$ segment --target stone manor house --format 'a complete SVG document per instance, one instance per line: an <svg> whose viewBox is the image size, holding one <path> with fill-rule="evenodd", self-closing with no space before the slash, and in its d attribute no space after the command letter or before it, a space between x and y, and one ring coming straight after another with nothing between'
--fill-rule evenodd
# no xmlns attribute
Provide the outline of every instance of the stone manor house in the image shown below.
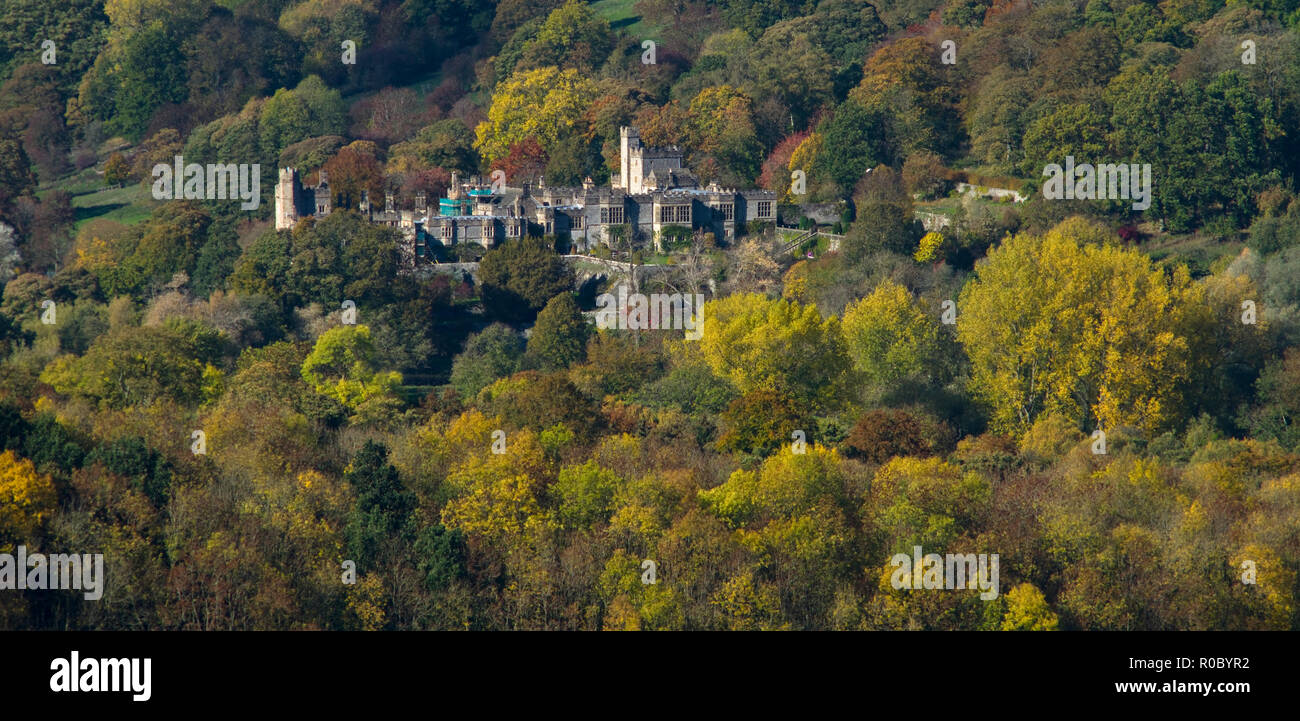
<svg viewBox="0 0 1300 721"><path fill-rule="evenodd" d="M383 208L375 207L365 193L358 210L371 221L400 229L406 240L403 256L412 263L433 259L432 246L474 242L486 248L526 234L530 223L543 233L568 238L576 251L585 251L599 244L611 245L629 233L634 240L653 242L660 249L665 227L676 226L714 233L718 239L732 240L751 222L776 223L776 195L774 191L724 189L713 183L701 189L697 177L682 165L683 151L677 148L654 148L642 146L637 129L625 127L620 130L620 168L609 187L596 187L589 177L581 186L546 186L543 177L535 188L527 182L518 187L483 185L476 176L465 184L454 172L447 197L439 200L437 209L430 207L422 194L414 197L414 208L396 209L393 194L387 194ZM303 187L295 169L281 168L275 194L277 229L291 229L301 217L323 217L331 212L328 179L323 170L317 187Z"/></svg>

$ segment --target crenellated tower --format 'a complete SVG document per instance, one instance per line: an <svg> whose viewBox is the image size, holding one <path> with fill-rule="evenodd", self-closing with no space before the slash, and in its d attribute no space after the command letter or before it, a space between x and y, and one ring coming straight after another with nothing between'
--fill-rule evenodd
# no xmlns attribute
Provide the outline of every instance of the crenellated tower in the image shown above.
<svg viewBox="0 0 1300 721"><path fill-rule="evenodd" d="M291 230L296 224L299 218L298 213L299 182L297 170L293 168L280 168L275 193L275 230Z"/></svg>

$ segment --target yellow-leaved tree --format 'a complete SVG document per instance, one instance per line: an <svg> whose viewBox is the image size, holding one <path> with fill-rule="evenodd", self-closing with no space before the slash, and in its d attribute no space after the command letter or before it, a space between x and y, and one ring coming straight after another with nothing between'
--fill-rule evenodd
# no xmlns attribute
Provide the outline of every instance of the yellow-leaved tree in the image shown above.
<svg viewBox="0 0 1300 721"><path fill-rule="evenodd" d="M1031 584L1023 582L1008 592L1006 597L1007 609L1001 624L1001 630L1053 631L1058 629L1058 618L1056 613L1052 611L1041 591Z"/></svg>
<svg viewBox="0 0 1300 721"><path fill-rule="evenodd" d="M913 256L916 261L922 263L926 263L935 261L937 257L944 240L943 234L931 231L926 233L921 239Z"/></svg>
<svg viewBox="0 0 1300 721"><path fill-rule="evenodd" d="M887 279L869 295L847 307L841 324L847 348L855 366L873 385L891 385L906 380L926 384L941 384L950 380L958 360L952 338L941 328L936 312L928 312L916 302L905 287Z"/></svg>
<svg viewBox="0 0 1300 721"><path fill-rule="evenodd" d="M771 300L757 293L738 293L706 304L703 311L704 321L700 350L714 374L729 381L744 394L759 389L783 392L798 400L822 406L832 405L842 397L850 364L838 318L823 318L814 304L805 306L782 299Z"/></svg>
<svg viewBox="0 0 1300 721"><path fill-rule="evenodd" d="M822 135L814 132L804 139L792 153L787 167L791 172L798 171L803 172L805 181L810 184L813 177L813 165L816 159L822 152L824 145L824 139ZM794 189L791 185L782 198L782 202L800 202L808 196L797 196L793 194ZM813 191L806 189L809 194Z"/></svg>
<svg viewBox="0 0 1300 721"><path fill-rule="evenodd" d="M776 582L771 585L759 584L744 574L732 578L713 600L734 628L777 628L783 610L787 618L821 618L834 606L842 579L852 576L857 539L845 491L846 473L838 452L815 443L800 453L788 446L766 459L758 470L736 470L723 485L697 494L704 508L736 530L739 543L760 558L765 577ZM770 608L743 622L735 616L749 617L743 607L758 605L761 597Z"/></svg>
<svg viewBox="0 0 1300 721"><path fill-rule="evenodd" d="M496 87L488 114L488 119L477 126L475 146L489 161L501 158L508 154L512 146L533 135L546 150L552 149L560 138L569 134L598 93L595 82L572 69L564 70L549 66L514 74Z"/></svg>
<svg viewBox="0 0 1300 721"><path fill-rule="evenodd" d="M1181 418L1190 367L1197 362L1190 354L1188 313L1201 297L1184 266L1166 274L1139 251L1120 247L1106 228L1079 218L1070 218L1040 237L1022 234L1007 240L976 267L976 276L964 288L958 305L957 334L972 361L972 391L990 405L994 428L1021 434L1044 412L1060 413L1084 431L1128 425L1149 433L1169 426Z"/></svg>
<svg viewBox="0 0 1300 721"><path fill-rule="evenodd" d="M55 511L57 499L54 486L49 476L37 473L30 460L16 456L13 451L5 451L0 457L0 552L13 552L17 545L30 543L46 521Z"/></svg>

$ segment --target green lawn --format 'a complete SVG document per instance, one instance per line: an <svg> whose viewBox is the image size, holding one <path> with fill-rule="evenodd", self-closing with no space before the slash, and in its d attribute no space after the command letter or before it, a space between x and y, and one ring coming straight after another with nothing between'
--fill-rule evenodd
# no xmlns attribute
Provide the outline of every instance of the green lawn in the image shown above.
<svg viewBox="0 0 1300 721"><path fill-rule="evenodd" d="M806 253L811 251L815 257L819 257L829 250L831 239L819 234L815 238L806 240L798 246L790 249L787 253L792 257L799 259L806 259ZM782 228L777 228L778 241L783 245L788 244L808 231L800 229L794 230Z"/></svg>
<svg viewBox="0 0 1300 721"><path fill-rule="evenodd" d="M44 185L38 189L38 196L43 197L60 190L71 194L78 231L86 223L97 218L105 218L129 225L140 222L149 216L158 203L150 197L150 187L142 182L118 188L104 188L103 177L91 167Z"/></svg>
<svg viewBox="0 0 1300 721"><path fill-rule="evenodd" d="M58 190L67 192L75 196L94 192L103 188L103 176L92 167L58 179L52 182L42 183L37 190L38 197L43 197L49 193Z"/></svg>
<svg viewBox="0 0 1300 721"><path fill-rule="evenodd" d="M158 203L150 197L149 187L142 183L138 183L119 188L110 188L75 196L72 202L75 209L77 230L91 220L98 218L110 219L129 225L137 223L147 218Z"/></svg>
<svg viewBox="0 0 1300 721"><path fill-rule="evenodd" d="M932 201L918 201L914 203L914 211L934 213L952 217L963 204L964 198L960 196L948 196ZM1000 208L1007 207L1010 203L1003 203L982 197L977 197L972 201L975 207L993 211L996 214Z"/></svg>
<svg viewBox="0 0 1300 721"><path fill-rule="evenodd" d="M634 8L635 0L600 0L591 4L596 11L610 22L612 28L617 31L621 30L634 38L647 39L661 41L662 26L657 23L648 23Z"/></svg>

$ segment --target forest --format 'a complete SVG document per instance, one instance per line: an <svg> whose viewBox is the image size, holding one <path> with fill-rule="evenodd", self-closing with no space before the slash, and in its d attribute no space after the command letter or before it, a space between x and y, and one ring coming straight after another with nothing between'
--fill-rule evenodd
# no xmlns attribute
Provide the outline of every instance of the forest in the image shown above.
<svg viewBox="0 0 1300 721"><path fill-rule="evenodd" d="M238 630L1296 630L1300 614L1300 0L81 0L0 0L0 551L104 554L103 597L0 586L0 629ZM460 179L501 171L517 182L608 187L619 174L621 127L637 127L646 146L678 146L699 182L776 193L779 223L751 223L732 240L685 228L658 244L639 238L589 253L644 268L639 291L701 295L701 333L595 324L596 295L613 292L615 280L574 271L567 238L537 226L494 247L454 246L446 259L478 263L476 275L407 267L401 231L358 214L361 198L444 199ZM260 202L156 198L151 168L174 159L261 167ZM933 554L997 554L1001 593L898 585L893 557ZM1077 162L1149 166L1150 201L1044 193L1048 166ZM276 168L328 179L332 213L275 230Z"/></svg>

